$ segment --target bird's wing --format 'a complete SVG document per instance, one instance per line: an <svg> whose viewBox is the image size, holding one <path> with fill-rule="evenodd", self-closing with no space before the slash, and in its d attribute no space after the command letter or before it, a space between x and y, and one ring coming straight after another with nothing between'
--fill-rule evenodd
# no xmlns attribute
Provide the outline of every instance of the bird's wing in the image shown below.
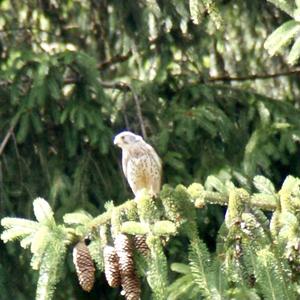
<svg viewBox="0 0 300 300"><path fill-rule="evenodd" d="M129 157L129 155L128 151L124 150L122 152L122 166L125 177L128 178L127 173L127 167L130 155Z"/></svg>
<svg viewBox="0 0 300 300"><path fill-rule="evenodd" d="M142 189L147 189L157 195L160 189L161 181L162 164L159 157L152 146L143 141L134 144L129 147L123 152L122 161L124 174L127 179L129 184L135 195Z"/></svg>
<svg viewBox="0 0 300 300"><path fill-rule="evenodd" d="M150 154L154 161L157 167L157 168L161 170L162 168L162 162L160 158L152 146L146 143L145 142L145 146L149 154Z"/></svg>
<svg viewBox="0 0 300 300"><path fill-rule="evenodd" d="M152 146L146 143L143 145L144 151L145 151L148 158L148 171L149 169L148 175L147 173L149 187L148 187L153 194L156 195L159 193L161 187L162 167L162 162L160 158Z"/></svg>

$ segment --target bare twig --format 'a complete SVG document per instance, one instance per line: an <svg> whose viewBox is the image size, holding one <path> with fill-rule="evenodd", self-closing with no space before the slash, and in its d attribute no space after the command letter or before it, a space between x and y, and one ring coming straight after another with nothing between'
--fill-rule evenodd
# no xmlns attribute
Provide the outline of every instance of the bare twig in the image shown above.
<svg viewBox="0 0 300 300"><path fill-rule="evenodd" d="M103 88L118 89L125 92L132 92L133 97L135 104L138 118L140 125L143 138L147 139L147 135L143 118L140 102L139 97L132 89L127 83L121 82L109 82L98 79L98 81ZM67 78L63 81L67 84L76 83L78 80L78 78L72 77L68 78Z"/></svg>
<svg viewBox="0 0 300 300"><path fill-rule="evenodd" d="M125 125L128 131L129 130L130 131L131 130L130 127L129 121L126 113L124 109L122 109L123 113L123 114Z"/></svg>
<svg viewBox="0 0 300 300"><path fill-rule="evenodd" d="M22 162L22 158L19 151L16 139L14 132L12 135L12 139L14 144L16 155L18 168L19 172L20 181L22 184L24 176L23 175L23 169L21 164ZM28 167L24 161L23 162L27 169Z"/></svg>
<svg viewBox="0 0 300 300"><path fill-rule="evenodd" d="M6 135L3 140L0 146L0 156L1 156L5 148L5 147L13 133L14 129L16 125L16 121L15 123L11 125L6 134Z"/></svg>
<svg viewBox="0 0 300 300"><path fill-rule="evenodd" d="M257 80L257 79L261 80L279 77L283 76L287 76L294 75L300 73L300 68L295 68L295 69L283 71L276 73L266 74L257 74L242 76L229 76L211 77L206 80L210 82L221 81L238 81Z"/></svg>
<svg viewBox="0 0 300 300"><path fill-rule="evenodd" d="M274 78L284 76L291 76L296 74L300 74L300 68L295 68L295 69L283 71L277 73L267 74L257 74L241 76L231 76L209 77L205 81L209 82L226 81L224 82L236 81L259 80ZM112 89L117 89L125 92L132 91L129 85L123 82L117 82L103 81L99 79L99 82L103 88ZM69 77L64 80L64 84L70 84L78 82L80 80L76 77ZM0 80L0 86L7 86L13 83L11 80ZM113 64L118 62L110 60ZM99 64L99 69L103 68Z"/></svg>
<svg viewBox="0 0 300 300"><path fill-rule="evenodd" d="M107 82L100 80L99 79L99 83L105 88L114 88L122 90L122 91L126 92L130 91L132 93L136 108L138 118L140 125L143 138L147 139L147 135L143 118L143 116L140 101L139 97L127 83L119 82Z"/></svg>
<svg viewBox="0 0 300 300"><path fill-rule="evenodd" d="M128 60L132 55L132 51L130 49L127 54L123 55L117 55L108 60L105 61L98 64L97 67L99 70L103 70L109 67L110 66L115 64L124 62Z"/></svg>
<svg viewBox="0 0 300 300"><path fill-rule="evenodd" d="M137 114L139 121L143 138L146 139L147 139L147 136L144 122L141 108L139 96L131 89L132 94L135 102Z"/></svg>
<svg viewBox="0 0 300 300"><path fill-rule="evenodd" d="M279 77L284 76L289 76L297 74L300 74L300 68L295 68L295 69L283 71L281 72L269 74L257 74L241 76L230 76L210 77L205 80L207 82L214 82L221 81L225 82L236 81L259 80L261 80ZM103 81L99 79L99 82L103 88L112 89L117 89L125 92L132 91L132 90L129 85L123 82L113 82ZM65 78L64 83L68 84L75 83L79 80L75 77ZM1 83L4 84L4 82Z"/></svg>

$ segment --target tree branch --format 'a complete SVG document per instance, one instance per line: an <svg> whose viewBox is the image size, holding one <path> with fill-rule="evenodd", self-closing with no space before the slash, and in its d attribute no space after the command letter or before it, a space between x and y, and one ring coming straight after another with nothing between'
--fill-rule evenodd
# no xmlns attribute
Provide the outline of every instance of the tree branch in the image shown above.
<svg viewBox="0 0 300 300"><path fill-rule="evenodd" d="M124 92L128 92L130 91L132 93L136 108L138 120L139 120L140 125L143 138L147 139L147 135L143 118L140 102L139 97L127 83L121 82L111 82L103 81L100 79L98 79L99 84L104 88L114 89L118 89ZM70 84L75 83L80 79L73 77L69 77L71 78L66 78L64 81L65 84Z"/></svg>
<svg viewBox="0 0 300 300"><path fill-rule="evenodd" d="M142 113L141 106L139 98L139 96L131 89L132 94L135 102L137 114L139 121L143 138L146 139L147 139L147 136L144 121Z"/></svg>
<svg viewBox="0 0 300 300"><path fill-rule="evenodd" d="M284 76L291 76L296 74L300 74L300 68L295 68L295 69L283 71L277 73L265 74L257 74L241 76L230 76L210 77L204 81L211 82L216 82L221 81L226 82L237 81L258 80L262 80ZM120 82L111 82L103 81L99 80L100 84L105 88L118 89L124 91L129 91L132 89L126 83Z"/></svg>
<svg viewBox="0 0 300 300"><path fill-rule="evenodd" d="M115 64L124 62L128 60L132 55L132 51L130 49L127 54L123 55L117 55L108 60L105 61L98 64L97 67L99 70L103 70Z"/></svg>
<svg viewBox="0 0 300 300"><path fill-rule="evenodd" d="M225 82L238 81L257 80L261 80L279 77L284 76L291 76L300 73L300 68L295 68L295 69L283 71L277 73L267 74L257 74L241 76L230 76L210 77L205 80L207 82L214 82L221 81ZM103 81L99 78L99 82L103 88L112 89L117 89L126 92L132 91L129 85L123 82L117 82ZM125 56L117 56L108 61L101 63L96 67L100 70L107 68L109 65L119 63L117 62L122 62L129 58L132 52L128 52ZM71 84L75 83L79 81L79 79L75 77L68 77L70 78L65 78L64 83L67 84ZM13 83L11 80L0 80L0 87L10 85Z"/></svg>
<svg viewBox="0 0 300 300"><path fill-rule="evenodd" d="M238 81L257 80L257 79L261 80L279 77L284 76L289 76L294 75L300 73L300 68L297 68L295 69L283 71L277 73L265 74L257 74L242 76L236 76L238 77L232 76L233 77L225 75L227 76L213 77L209 77L207 80L208 82L223 81L227 82L232 81Z"/></svg>
<svg viewBox="0 0 300 300"><path fill-rule="evenodd" d="M140 101L139 97L133 90L129 85L123 82L106 82L99 79L99 83L105 88L115 88L123 91L126 92L130 91L132 93L136 108L138 118L140 125L143 138L147 139L147 135L143 117Z"/></svg>
<svg viewBox="0 0 300 300"><path fill-rule="evenodd" d="M223 206L227 206L229 200L227 195L217 192L205 191L201 185L202 184L195 183L187 187L186 190L194 204L196 208L202 208L207 205L211 204L215 204ZM277 201L276 197L271 195L265 194L254 194L250 196L250 201L249 205L256 208L261 209L265 211L274 211L277 206ZM107 211L93 219L89 225L89 228L92 230L102 225L109 223L111 218L112 213L111 211ZM126 212L127 210L131 210L133 203L137 200L129 200L124 203L116 207L122 212ZM295 207L296 206L300 208L300 205L295 203Z"/></svg>
<svg viewBox="0 0 300 300"><path fill-rule="evenodd" d="M15 123L11 125L6 134L6 135L3 140L0 146L0 156L1 156L5 148L5 147L13 133L14 129L16 125L16 121Z"/></svg>

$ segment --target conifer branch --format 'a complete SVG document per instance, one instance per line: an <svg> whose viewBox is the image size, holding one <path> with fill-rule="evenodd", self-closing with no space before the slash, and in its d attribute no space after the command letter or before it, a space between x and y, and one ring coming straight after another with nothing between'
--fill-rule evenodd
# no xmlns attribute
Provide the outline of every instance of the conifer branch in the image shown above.
<svg viewBox="0 0 300 300"><path fill-rule="evenodd" d="M289 253L299 247L297 239L294 244L294 234L285 234L296 232L299 225L294 228L286 227L285 219L291 221L292 211L300 209L299 198L300 179L288 176L277 193L271 181L262 176L255 176L254 181L254 186L260 193L251 195L244 190L233 186L221 187L219 192L206 191L200 183L194 183L187 187L180 185L174 188L165 184L160 194L160 199L152 199L147 192L116 207L112 204L106 207L107 211L94 219L88 214L82 211L64 215L64 222L69 225L76 225L76 228L57 225L54 219L54 213L48 202L41 198L35 199L33 203L35 216L38 222L16 218L3 218L1 223L5 230L1 237L4 242L22 238L21 245L27 247L31 244L31 251L33 255L31 261L31 267L40 273L37 288L37 299L50 300L61 274L60 264L64 259L68 245L87 235L96 236L90 231L98 231L100 225L110 225L112 237L125 237L124 231L132 235L141 234L145 235L147 245L150 250L147 275L147 279L156 299L166 299L168 292L167 260L163 250L163 246L160 237L176 235L180 232L190 240L189 261L189 266L192 277L185 278L190 289L197 287L199 293L207 299L221 299L223 289L218 290L219 284L215 277L217 270L206 246L198 237L196 209L211 203L228 206L225 218L222 247L218 252L225 257L224 264L225 275L239 290L248 284L245 280L254 274L257 285L267 296L271 290L272 295L282 295L286 298L293 299L293 290L286 285L285 276L289 271L289 267L280 267L277 257L269 246L272 242L265 232L265 222L266 218L261 211L255 209L275 210L280 202L282 217L279 226L280 232L278 241L283 241L288 236L286 249L289 261L296 261L298 256L292 257ZM103 259L99 252L108 241L102 242L101 232L100 240L94 239L93 250L93 256L102 271ZM124 291L128 287L128 293L132 290L124 280L122 284ZM245 211L245 205L254 207L250 214ZM115 243L119 249L123 249L122 243ZM260 253L256 259L252 254L256 252ZM163 210L165 219L161 219ZM128 221L123 221L126 214ZM283 215L284 211L291 215ZM244 261L240 260L244 253ZM273 269L276 264L275 275Z"/></svg>
<svg viewBox="0 0 300 300"><path fill-rule="evenodd" d="M283 76L289 76L293 75L298 74L300 73L300 68L294 68L296 69L282 71L280 72L268 74L269 73L265 73L241 76L233 76L225 75L227 76L210 77L206 80L209 82L223 81L225 82L238 81L257 80L262 80L266 79L275 78Z"/></svg>
<svg viewBox="0 0 300 300"><path fill-rule="evenodd" d="M291 76L300 73L300 68L296 68L294 69L282 71L275 73L269 73L271 74L265 73L258 74L239 76L232 76L228 75L224 76L210 77L206 79L205 78L205 82L217 82L221 81L226 82L239 81L258 80L262 80L280 77L285 76ZM100 81L101 85L105 88L112 89L117 89L123 91L131 91L130 86L123 82L114 82Z"/></svg>
<svg viewBox="0 0 300 300"><path fill-rule="evenodd" d="M166 292L168 284L167 267L167 259L163 251L161 240L158 233L152 225L158 225L159 221L159 216L157 207L155 204L155 200L150 197L147 193L139 195L137 202L137 211L141 224L149 228L149 232L147 234L146 243L150 251L150 259L148 265L147 280L152 290L154 295L153 299L161 300L166 299ZM166 226L162 225L162 229L165 229Z"/></svg>
<svg viewBox="0 0 300 300"><path fill-rule="evenodd" d="M225 82L239 81L258 80L262 80L280 77L285 76L291 76L300 73L300 68L297 68L289 70L282 71L275 73L265 73L249 75L239 76L229 76L231 75L213 77L209 77L204 80L204 82L210 82L208 83L224 81ZM109 81L105 81L98 79L99 82L103 88L110 89L115 89L126 92L132 91L131 87L127 83L119 81L114 82ZM76 83L79 78L71 77L65 79L64 82L66 84ZM126 56L120 57L120 61L118 61L118 55L115 60L112 60L112 64L116 64L116 63L125 61ZM102 67L99 65L100 71ZM106 69L106 64L105 67Z"/></svg>
<svg viewBox="0 0 300 300"><path fill-rule="evenodd" d="M241 76L228 76L230 75L214 77L209 77L204 80L206 82L217 82L221 81L226 82L239 81L258 80L262 80L284 76L291 76L300 73L300 68L295 68L295 69L283 71L275 73L267 74L269 73L261 74L257 74ZM121 91L126 92L132 91L131 87L126 83L121 81L104 81L98 78L98 81L103 88L108 89L116 89ZM110 64L115 64L126 61L130 57L129 53L123 56L117 56L108 61L99 64L97 67L100 70L107 68ZM73 84L78 82L80 78L73 76L64 79L64 84ZM4 86L11 85L13 82L10 80L0 80L0 86Z"/></svg>
<svg viewBox="0 0 300 300"><path fill-rule="evenodd" d="M117 55L113 57L108 60L102 62L97 65L97 69L99 70L103 70L111 66L112 65L124 62L128 60L132 55L132 51L130 49L127 54L123 55Z"/></svg>
<svg viewBox="0 0 300 300"><path fill-rule="evenodd" d="M236 81L240 82L244 81L263 80L280 77L285 76L290 76L295 75L300 73L300 68L295 68L295 69L283 71L275 73L270 73L272 74L265 73L241 76L233 76L225 75L227 76L210 77L206 79L205 78L205 82L210 82L208 83L224 81L225 82L231 82ZM123 82L115 82L101 81L99 80L103 88L120 90L126 92L131 91L131 89L129 85Z"/></svg>
<svg viewBox="0 0 300 300"><path fill-rule="evenodd" d="M205 191L201 185L197 183L194 183L187 188L183 187L187 192L190 196L196 208L202 208L207 205L212 204L217 204L223 206L228 206L228 195L217 192ZM258 209L269 211L274 211L277 206L277 197L268 194L258 193L253 195L249 197L249 205ZM111 211L107 211L93 219L89 224L89 228L92 230L95 229L101 225L109 223L112 215ZM128 201L118 206L121 212L126 211L131 208L135 200L128 200Z"/></svg>

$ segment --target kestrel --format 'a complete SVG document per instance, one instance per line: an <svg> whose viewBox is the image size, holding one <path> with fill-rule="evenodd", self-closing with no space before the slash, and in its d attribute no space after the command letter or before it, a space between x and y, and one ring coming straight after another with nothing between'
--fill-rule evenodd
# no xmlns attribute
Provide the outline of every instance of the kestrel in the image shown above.
<svg viewBox="0 0 300 300"><path fill-rule="evenodd" d="M152 146L145 142L141 136L131 133L133 132L125 131L117 135L114 140L114 144L118 146L122 149L122 167L126 178L135 196L136 197L141 190L146 189L153 197L159 193L161 185L162 164L159 157Z"/></svg>

